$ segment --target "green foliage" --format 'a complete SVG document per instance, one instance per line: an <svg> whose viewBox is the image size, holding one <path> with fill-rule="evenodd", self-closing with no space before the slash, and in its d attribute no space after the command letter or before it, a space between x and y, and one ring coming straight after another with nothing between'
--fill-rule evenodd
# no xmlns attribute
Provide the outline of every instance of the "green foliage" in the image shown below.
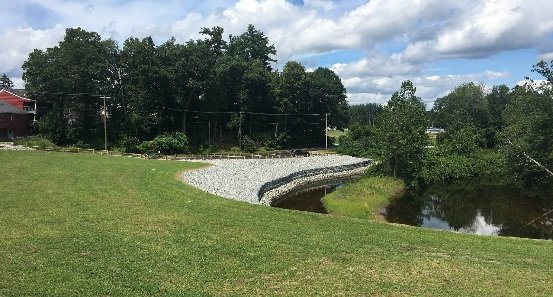
<svg viewBox="0 0 553 297"><path fill-rule="evenodd" d="M359 157L374 157L377 153L377 147L375 133L375 129L372 127L364 125L355 124L350 127L348 134L339 137L339 145L337 148L337 153L347 155Z"/></svg>
<svg viewBox="0 0 553 297"><path fill-rule="evenodd" d="M494 86L489 94L486 95L487 105L488 103L489 126L483 129L483 134L487 141L487 146L490 148L500 147L501 142L498 135L504 128L505 126L505 121L503 115L503 113L510 100L511 95L510 90L506 85L501 85L497 86Z"/></svg>
<svg viewBox="0 0 553 297"><path fill-rule="evenodd" d="M23 64L25 86L27 93L41 105L51 107L50 111L39 120L47 122L40 124L40 133L45 134L57 144L74 144L80 141L87 143L93 143L103 136L101 119L96 111L100 111L101 101L98 97L93 97L89 94L108 94L115 90L113 84L117 79L117 66L118 50L115 40L102 40L99 34L94 32L88 32L80 28L71 28L66 30L64 39L57 46L43 50L34 50ZM63 94L76 94L69 97Z"/></svg>
<svg viewBox="0 0 553 297"><path fill-rule="evenodd" d="M463 111L455 111L448 128L444 133L440 133L437 137L437 141L439 149L452 154L465 155L469 155L474 153L480 149L484 140L477 129Z"/></svg>
<svg viewBox="0 0 553 297"><path fill-rule="evenodd" d="M251 24L249 24L246 31L242 34L238 36L230 36L228 50L231 55L238 56L247 61L254 60L260 61L269 71L273 69L269 65L270 62L276 62L276 60L270 56L276 55L276 50L274 45L269 45L269 40L264 34L264 33L258 30Z"/></svg>
<svg viewBox="0 0 553 297"><path fill-rule="evenodd" d="M14 144L19 145L23 145L28 147L32 147L47 148L51 147L55 148L56 146L54 143L47 138L42 136L34 136L30 137L16 139L14 140Z"/></svg>
<svg viewBox="0 0 553 297"><path fill-rule="evenodd" d="M490 150L482 150L469 155L452 153L448 151L430 150L423 168L420 173L419 180L426 185L459 179L482 176L501 176L505 174L505 160L502 154L496 151Z"/></svg>
<svg viewBox="0 0 553 297"><path fill-rule="evenodd" d="M119 147L122 152L129 153L138 153L141 151L139 147L141 143L140 141L137 137L127 136L121 139L119 143Z"/></svg>
<svg viewBox="0 0 553 297"><path fill-rule="evenodd" d="M461 112L468 117L480 128L486 126L487 120L487 105L484 88L484 85L471 82L463 84L457 87L449 94L444 97L439 98L435 101L433 109L433 120L435 127L448 128L450 123L455 119L456 113Z"/></svg>
<svg viewBox="0 0 553 297"><path fill-rule="evenodd" d="M241 151L249 153L252 153L256 151L256 144L249 136L245 135L242 138L241 147Z"/></svg>
<svg viewBox="0 0 553 297"><path fill-rule="evenodd" d="M281 149L286 146L287 142L290 140L290 136L286 133L279 133L275 138L271 138L266 144L268 148L275 150Z"/></svg>
<svg viewBox="0 0 553 297"><path fill-rule="evenodd" d="M329 126L342 128L348 123L346 91L339 77L329 68L320 68L308 73L299 62L288 62L282 72L272 71L271 63L276 61L276 50L263 33L250 24L244 33L224 40L222 27L203 28L200 33L203 38L180 43L173 38L157 46L152 37L126 39L120 49L112 39L103 40L97 32L88 32L79 28L67 30L63 41L51 48L32 52L23 66L25 83L28 93L49 111L45 114L39 114L39 132L51 138L55 143L72 145L81 142L93 147L103 143L103 120L99 113L104 104L98 94L110 96L106 101L108 142L121 143L120 137L132 137L145 141L168 132L181 131L186 134L191 144L196 147L203 143L215 143L219 145L237 145L242 134L254 135L258 132L288 136L274 141L274 146L321 146L324 142L324 116L277 117L274 113L328 114ZM248 125L250 133L244 133L245 127L240 125Z"/></svg>
<svg viewBox="0 0 553 297"><path fill-rule="evenodd" d="M511 99L504 112L505 128L501 135L505 145L504 150L511 175L522 182L527 188L541 188L553 186L553 177L542 168L529 159L531 158L550 170L553 168L553 156L552 152L553 144L553 99L551 91L548 87L536 90L528 85L514 89L511 95Z"/></svg>
<svg viewBox="0 0 553 297"><path fill-rule="evenodd" d="M417 177L423 166L425 157L425 147L428 141L426 133L427 122L424 104L419 97L415 96L416 89L410 81L403 82L399 92L394 93L384 110L381 116L375 133L377 138L379 159L380 159L384 173L397 177L403 178L408 184L416 186L417 181Z"/></svg>
<svg viewBox="0 0 553 297"><path fill-rule="evenodd" d="M153 153L170 154L185 153L188 149L188 141L187 137L184 133L178 132L171 133L167 133L160 135L156 137L150 141L145 141L140 144L138 148L141 152L148 153Z"/></svg>
<svg viewBox="0 0 553 297"><path fill-rule="evenodd" d="M553 84L553 61L550 62L552 63L549 63L542 60L541 61L537 63L538 64L532 66L532 72L536 72L543 76L550 84Z"/></svg>
<svg viewBox="0 0 553 297"><path fill-rule="evenodd" d="M348 108L349 119L350 125L367 125L374 126L380 114L383 112L384 108L382 105L375 103L368 103L370 104L353 105Z"/></svg>
<svg viewBox="0 0 553 297"><path fill-rule="evenodd" d="M0 78L0 89L11 89L14 85L13 81L4 73Z"/></svg>
<svg viewBox="0 0 553 297"><path fill-rule="evenodd" d="M201 154L211 154L217 152L218 150L215 146L211 145L202 145L198 148L198 152Z"/></svg>
<svg viewBox="0 0 553 297"><path fill-rule="evenodd" d="M494 87L491 93L486 95L484 85L472 82L463 84L455 88L452 92L445 96L436 100L433 107L431 119L433 125L448 130L452 124L457 131L454 133L467 133L474 134L472 130L476 129L484 141L478 142L479 147L486 148L484 147L492 148L497 145L497 128L501 126L501 113L505 105L507 94L504 86ZM467 124L466 131L461 131L463 124Z"/></svg>
<svg viewBox="0 0 553 297"><path fill-rule="evenodd" d="M308 97L311 102L312 106L306 111L311 113L328 114L328 126L334 128L341 129L346 128L349 121L348 112L348 107L346 90L337 74L328 68L319 67L311 73L308 73Z"/></svg>

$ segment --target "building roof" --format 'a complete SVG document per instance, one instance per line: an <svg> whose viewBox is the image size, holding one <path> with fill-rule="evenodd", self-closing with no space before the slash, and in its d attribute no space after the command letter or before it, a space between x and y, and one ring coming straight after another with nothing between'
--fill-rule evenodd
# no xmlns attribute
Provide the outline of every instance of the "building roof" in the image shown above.
<svg viewBox="0 0 553 297"><path fill-rule="evenodd" d="M29 112L25 111L6 103L0 101L0 114L8 113L9 114L29 114Z"/></svg>
<svg viewBox="0 0 553 297"><path fill-rule="evenodd" d="M6 93L16 97L25 101L32 101L34 100L25 97L26 95L25 89L0 89L0 94L2 93Z"/></svg>

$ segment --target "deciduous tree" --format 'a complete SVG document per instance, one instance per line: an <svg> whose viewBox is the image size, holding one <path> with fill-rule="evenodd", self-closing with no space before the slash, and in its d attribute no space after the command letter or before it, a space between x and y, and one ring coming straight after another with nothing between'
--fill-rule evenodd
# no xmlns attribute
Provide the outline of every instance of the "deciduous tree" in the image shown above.
<svg viewBox="0 0 553 297"><path fill-rule="evenodd" d="M427 143L427 137L425 131L427 125L427 121L425 111L425 107L420 98L415 95L416 90L411 81L404 81L399 91L393 94L382 114L376 133L381 163L384 173L403 178L408 182L412 184L416 184L416 177L418 173L422 168L425 156L425 147Z"/></svg>

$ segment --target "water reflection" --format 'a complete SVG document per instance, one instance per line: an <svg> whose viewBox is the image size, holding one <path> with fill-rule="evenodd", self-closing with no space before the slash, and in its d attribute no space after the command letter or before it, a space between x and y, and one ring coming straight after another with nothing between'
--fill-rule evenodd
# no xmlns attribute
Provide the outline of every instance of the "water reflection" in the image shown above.
<svg viewBox="0 0 553 297"><path fill-rule="evenodd" d="M476 181L464 181L446 185L434 186L419 194L410 194L395 201L382 211L388 221L405 224L430 228L452 230L461 232L488 235L513 236L534 238L553 239L553 212L548 213L553 207L551 199L536 200L520 195L516 191L505 186L486 185Z"/></svg>
<svg viewBox="0 0 553 297"><path fill-rule="evenodd" d="M334 191L343 184L339 184L334 184L330 185L318 186L314 188L310 188L302 191L289 193L288 195L281 197L282 200L274 206L280 208L291 209L296 210L313 212L320 213L327 213L321 201L323 196Z"/></svg>

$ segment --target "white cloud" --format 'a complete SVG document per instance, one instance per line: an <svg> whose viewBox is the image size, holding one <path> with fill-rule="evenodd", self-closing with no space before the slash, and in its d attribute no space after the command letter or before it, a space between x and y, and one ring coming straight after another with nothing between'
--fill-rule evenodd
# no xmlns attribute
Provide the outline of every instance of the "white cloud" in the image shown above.
<svg viewBox="0 0 553 297"><path fill-rule="evenodd" d="M553 61L553 52L546 52L548 53L543 53L538 56L538 60L542 60L548 62Z"/></svg>
<svg viewBox="0 0 553 297"><path fill-rule="evenodd" d="M324 0L304 0L304 5L308 7L320 8L326 11L329 11L336 8L336 6L332 1Z"/></svg>
<svg viewBox="0 0 553 297"><path fill-rule="evenodd" d="M406 59L415 62L425 62L438 59L455 58L479 58L488 57L498 52L517 49L534 47L548 39L553 30L553 23L548 12L553 6L553 2L546 0L536 0L530 4L521 0L482 0L465 6L463 10L456 11L451 15L452 20L436 32L433 37L411 43L407 47L405 51Z"/></svg>
<svg viewBox="0 0 553 297"><path fill-rule="evenodd" d="M279 64L283 65L288 59L307 59L315 55L335 53L345 49L362 52L365 57L352 62L331 61L327 64L340 75L350 94L348 98L352 103L371 102L384 103L405 79L411 79L418 88L417 93L428 102L446 94L458 84L469 81L509 79L511 73L495 69L473 73L454 75L428 73L427 69L434 61L456 58L481 58L512 49L536 48L540 59L553 60L553 21L549 14L553 5L552 0L535 0L530 3L519 0L474 0L469 3L452 0L392 0L350 1L304 0L304 5L295 5L285 0L244 0L194 1L170 0L161 3L157 1L84 0L80 1L54 0L22 0L25 5L30 4L44 8L48 15L61 25L44 29L32 25L34 15L21 15L21 8L17 14L4 13L10 22L2 22L0 37L3 47L0 51L0 72L20 74L20 66L31 50L51 46L61 39L65 27L80 26L89 31L96 31L104 37L111 37L121 42L130 35L141 38L151 34L159 44L174 35L180 42L199 37L198 32L203 27L222 26L226 34L241 34L250 23L266 34L277 49ZM17 23L17 17L21 25L9 28L9 23Z"/></svg>
<svg viewBox="0 0 553 297"><path fill-rule="evenodd" d="M403 81L407 80L411 80L417 89L417 94L426 104L428 109L432 108L433 103L436 99L444 96L451 92L454 88L464 83L471 82L478 82L499 80L510 76L511 74L505 71L486 70L478 73L470 73L458 75L425 75L414 66L405 68L414 70L412 71L397 71L395 72L387 70L372 69L366 71L367 59L363 59L350 63L335 64L332 68L342 79L344 85L348 91L348 100L350 104L378 103L383 104L389 100L394 92L398 91ZM391 56L389 59L382 58L381 61L391 61L395 60ZM387 63L383 63L375 67L382 67ZM379 74L388 71L387 75ZM391 69L398 69L392 65Z"/></svg>
<svg viewBox="0 0 553 297"><path fill-rule="evenodd" d="M53 28L44 30L35 30L31 28L9 28L0 35L0 42L3 46L0 49L0 73L5 73L10 76L12 80L16 83L16 87L22 87L21 80L19 79L21 75L21 66L28 57L28 54L35 49L43 49L54 46L62 37L65 29L58 25Z"/></svg>

